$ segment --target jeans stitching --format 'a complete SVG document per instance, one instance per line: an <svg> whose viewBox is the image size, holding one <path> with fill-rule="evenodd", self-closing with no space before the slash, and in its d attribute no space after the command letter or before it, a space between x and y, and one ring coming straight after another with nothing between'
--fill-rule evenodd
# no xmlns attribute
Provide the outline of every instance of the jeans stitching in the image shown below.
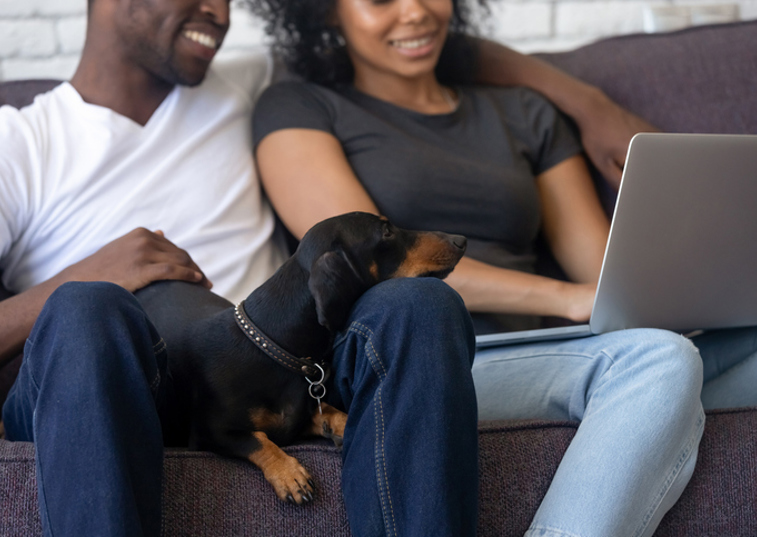
<svg viewBox="0 0 757 537"><path fill-rule="evenodd" d="M373 368L382 381L385 377L387 372L382 361L381 361L377 351L373 344L372 340L374 333L367 327L359 323L355 322L351 325L350 330L362 336L366 339L366 343L370 346L372 353L368 353L369 357L374 356L377 360L370 360ZM380 367L380 372L376 366L376 362Z"/></svg>
<svg viewBox="0 0 757 537"><path fill-rule="evenodd" d="M39 492L42 496L39 503L40 511L40 516L44 518L48 531L51 536L53 535L53 527L51 521L50 523L49 511L47 507L47 495L45 491L45 481L41 462L38 456L35 453L37 476L37 480ZM33 435L34 440L38 439L37 431L36 408L33 413L32 423Z"/></svg>
<svg viewBox="0 0 757 537"><path fill-rule="evenodd" d="M634 533L634 537L643 534L654 514L658 510L663 498L670 488L686 462L690 457L694 449L698 444L697 440L701 435L704 425L705 417L703 411L700 410L696 426L694 431L683 450L675 466L665 480L660 491L655 498L653 504L645 515L640 528Z"/></svg>
<svg viewBox="0 0 757 537"><path fill-rule="evenodd" d="M158 342L153 345L153 352L156 354L163 351L166 347L166 343L164 339L162 337Z"/></svg>
<svg viewBox="0 0 757 537"><path fill-rule="evenodd" d="M380 439L377 443L377 450L380 449L380 456L377 453L376 464L376 471L379 478L379 482L383 484L385 491L381 491L381 496L382 508L384 511L385 524L388 535L397 535L396 528L396 524L388 479L388 475L386 466L385 445L385 423L383 413L383 404L381 394L382 388L381 386L376 390L375 403L375 419L377 440ZM384 501L384 495L386 495L388 506L388 512L391 516L391 522L387 516L387 510ZM379 464L379 458L382 460Z"/></svg>
<svg viewBox="0 0 757 537"><path fill-rule="evenodd" d="M532 526L526 533L523 537L527 537L530 535L535 535L535 531L544 532L548 532L551 534L558 535L566 537L581 537L580 535L570 532L566 532L562 530L555 528L547 526Z"/></svg>
<svg viewBox="0 0 757 537"><path fill-rule="evenodd" d="M376 431L375 468L379 489L379 493L387 535L397 535L396 524L387 471L385 451L385 425L382 396L382 383L386 376L386 369L372 341L373 333L367 326L354 322L349 330L363 337L368 348L366 354L373 369L379 380L379 386L374 396L374 419Z"/></svg>
<svg viewBox="0 0 757 537"><path fill-rule="evenodd" d="M34 341L28 338L22 359L22 368L25 364L28 369L30 379L37 393L39 392L39 384L36 379L34 374L34 370L31 363L30 364L29 357L34 353L30 352L34 345Z"/></svg>
<svg viewBox="0 0 757 537"><path fill-rule="evenodd" d="M162 337L153 347L153 351L155 356L165 351L167 345ZM156 371L156 375L150 385L150 391L154 393L160 385L161 379L160 369L158 368Z"/></svg>

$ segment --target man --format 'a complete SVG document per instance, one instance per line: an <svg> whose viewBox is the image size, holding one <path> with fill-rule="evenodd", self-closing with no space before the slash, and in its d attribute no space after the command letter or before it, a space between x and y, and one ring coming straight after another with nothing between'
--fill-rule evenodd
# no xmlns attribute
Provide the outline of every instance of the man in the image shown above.
<svg viewBox="0 0 757 537"><path fill-rule="evenodd" d="M260 193L250 152L248 126L253 97L267 78L262 68L250 75L255 83L246 87L208 68L229 27L229 0L90 0L86 44L75 76L22 111L0 110L0 264L4 283L17 295L0 303L0 361L24 350L24 364L2 413L9 440L35 441L41 518L45 535L158 535L160 531L161 420L170 392L164 343L129 292L161 279L179 279L204 285L237 301L272 273L283 257L273 238L273 215ZM355 535L473 535L477 509L476 407L470 372L473 350L470 322L460 298L437 280L419 280L382 283L360 300L335 348L333 391L350 415L345 441L343 486ZM511 66L506 70L484 69L493 81L510 82L523 78L550 87L559 73L486 43L490 60ZM623 120L636 121L592 90L573 80L575 90ZM418 495L414 485L401 477L412 473L434 494ZM619 129L624 145L634 129ZM416 433L420 422L427 434Z"/></svg>

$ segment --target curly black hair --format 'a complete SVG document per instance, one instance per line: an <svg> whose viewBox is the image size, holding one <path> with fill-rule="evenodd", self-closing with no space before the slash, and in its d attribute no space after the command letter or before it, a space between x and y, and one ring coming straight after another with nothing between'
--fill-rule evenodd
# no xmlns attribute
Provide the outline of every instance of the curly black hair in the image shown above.
<svg viewBox="0 0 757 537"><path fill-rule="evenodd" d="M337 0L243 0L249 9L266 23L266 33L273 38L273 51L282 57L290 71L309 81L332 87L351 83L354 77L354 69L338 30L331 22ZM476 46L469 37L476 32L470 20L470 8L465 0L452 0L453 10L448 35L436 68L437 77L444 84L464 84L472 82L476 67ZM482 7L486 0L476 0Z"/></svg>

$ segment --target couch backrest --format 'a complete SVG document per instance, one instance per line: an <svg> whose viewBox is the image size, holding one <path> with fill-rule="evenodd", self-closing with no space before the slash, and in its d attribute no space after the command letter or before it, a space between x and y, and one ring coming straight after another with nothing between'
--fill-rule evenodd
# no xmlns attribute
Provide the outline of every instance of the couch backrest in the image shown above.
<svg viewBox="0 0 757 537"><path fill-rule="evenodd" d="M601 88L613 99L665 131L678 132L757 134L757 20L738 23L697 27L666 34L639 34L606 39L569 52L538 55L564 70Z"/></svg>
<svg viewBox="0 0 757 537"><path fill-rule="evenodd" d="M0 106L7 104L14 107L19 108L32 103L36 95L50 90L62 82L60 80L38 79L33 80L25 80L11 81L0 83Z"/></svg>
<svg viewBox="0 0 757 537"><path fill-rule="evenodd" d="M572 51L538 55L564 70L599 87L619 103L652 122L663 130L673 132L757 133L757 20L738 23L696 27L665 34L638 34L605 39ZM61 82L53 80L24 80L0 83L0 103L20 107L32 102L34 95L48 90Z"/></svg>

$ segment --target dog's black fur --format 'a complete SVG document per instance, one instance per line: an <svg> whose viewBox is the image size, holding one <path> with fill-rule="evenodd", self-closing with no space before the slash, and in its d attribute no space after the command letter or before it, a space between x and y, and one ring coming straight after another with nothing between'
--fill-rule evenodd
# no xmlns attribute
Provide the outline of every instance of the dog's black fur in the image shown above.
<svg viewBox="0 0 757 537"><path fill-rule="evenodd" d="M321 434L338 441L343 433L346 415L326 405L321 416L315 400L308 395L308 380L273 361L248 340L235 322L232 304L198 285L166 280L148 286L135 294L168 345L170 373L177 407L166 410L169 419L164 431L166 442L248 459L260 467L280 498L299 504L312 500L313 483L305 469L276 446L289 444L308 434ZM248 316L270 339L295 356L328 360L334 332L342 328L355 301L370 287L389 278L423 276L446 277L465 252L466 238L432 232L417 232L398 229L385 219L366 213L351 213L317 223L304 237L293 256L267 281L248 296L243 305Z"/></svg>

